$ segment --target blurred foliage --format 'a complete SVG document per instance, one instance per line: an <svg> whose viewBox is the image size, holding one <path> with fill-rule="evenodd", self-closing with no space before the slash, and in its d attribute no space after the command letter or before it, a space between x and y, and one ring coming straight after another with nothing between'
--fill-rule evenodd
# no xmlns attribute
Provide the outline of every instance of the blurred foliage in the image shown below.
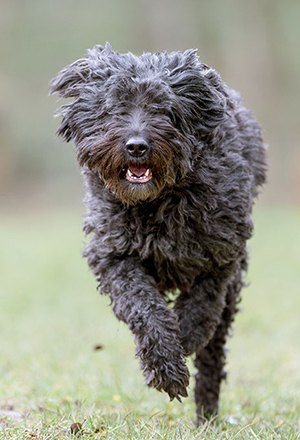
<svg viewBox="0 0 300 440"><path fill-rule="evenodd" d="M1 58L0 81L0 192L16 202L38 196L46 200L58 200L59 193L63 192L63 200L79 200L77 193L82 192L80 179L72 147L60 144L55 138L55 132L59 122L52 117L56 106L55 98L48 98L48 85L51 78L65 65L84 55L87 48L110 41L114 49L121 51L131 51L138 54L144 51L183 50L190 47L198 48L201 59L218 70L228 85L240 91L244 97L246 105L253 110L264 129L266 142L270 145L269 154L270 169L268 186L263 199L273 203L300 201L300 187L299 112L298 108L300 63L299 51L300 45L300 0L212 0L85 0L53 0L49 2L34 0L0 0L0 54Z"/></svg>

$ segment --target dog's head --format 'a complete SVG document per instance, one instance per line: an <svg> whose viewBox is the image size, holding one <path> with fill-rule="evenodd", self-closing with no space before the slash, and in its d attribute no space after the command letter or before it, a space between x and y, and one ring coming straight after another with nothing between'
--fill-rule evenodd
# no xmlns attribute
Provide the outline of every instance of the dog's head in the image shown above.
<svg viewBox="0 0 300 440"><path fill-rule="evenodd" d="M183 52L150 54L146 53L139 57L130 54L120 54L113 51L107 42L106 47L96 46L88 52L87 57L76 61L61 71L51 82L50 93L58 93L61 97L74 99L61 108L62 121L57 133L67 141L74 141L80 165L98 173L100 178L111 191L125 204L132 204L145 200L153 200L164 190L181 181L188 172L193 172L193 161L203 146L201 141L212 133L226 116L229 103L226 87L217 73L200 62L194 50Z"/></svg>

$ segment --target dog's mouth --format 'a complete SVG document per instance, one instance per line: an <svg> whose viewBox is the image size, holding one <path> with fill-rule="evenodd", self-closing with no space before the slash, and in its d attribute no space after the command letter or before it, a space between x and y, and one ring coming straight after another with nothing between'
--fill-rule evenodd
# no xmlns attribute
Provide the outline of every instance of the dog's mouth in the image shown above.
<svg viewBox="0 0 300 440"><path fill-rule="evenodd" d="M151 180L152 178L152 172L151 168L144 164L134 164L127 167L126 174L125 176L126 180L132 183L145 183Z"/></svg>

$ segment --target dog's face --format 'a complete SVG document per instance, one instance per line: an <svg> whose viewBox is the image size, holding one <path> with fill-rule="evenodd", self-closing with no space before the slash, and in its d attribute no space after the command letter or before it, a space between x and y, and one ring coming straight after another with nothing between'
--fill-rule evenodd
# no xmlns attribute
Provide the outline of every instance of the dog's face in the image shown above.
<svg viewBox="0 0 300 440"><path fill-rule="evenodd" d="M50 93L58 92L60 96L75 99L61 108L63 118L58 133L67 141L73 140L77 148L77 156L80 164L99 174L100 178L111 191L125 204L134 204L142 201L155 199L164 190L179 182L188 172L192 172L195 149L200 149L202 137L208 136L226 116L228 105L228 98L225 87L217 73L200 62L195 52L148 54L137 57L131 54L117 54L108 44L104 47L96 46L88 52L87 58L81 59L63 69L51 83Z"/></svg>

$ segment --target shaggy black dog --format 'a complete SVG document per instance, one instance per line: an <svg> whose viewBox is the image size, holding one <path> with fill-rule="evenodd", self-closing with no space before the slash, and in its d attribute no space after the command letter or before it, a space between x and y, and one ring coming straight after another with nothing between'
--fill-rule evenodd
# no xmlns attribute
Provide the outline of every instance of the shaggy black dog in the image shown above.
<svg viewBox="0 0 300 440"><path fill-rule="evenodd" d="M195 51L136 55L115 53L108 44L88 50L88 55L63 69L51 83L51 92L66 98L75 98L61 108L62 122L57 133L67 141L74 141L87 190L85 201L88 209L84 229L87 234L94 233L84 252L99 284L100 292L109 295L116 318L127 323L133 334L147 385L167 392L171 399L186 397L190 377L184 358L195 352L196 378L195 394L198 421L217 413L220 382L225 376L224 367L225 359L224 344L237 307L247 265L246 242L252 234L251 208L258 188L265 180L265 152L259 127L251 112L243 106L239 94L227 87L216 71L201 62Z"/></svg>

